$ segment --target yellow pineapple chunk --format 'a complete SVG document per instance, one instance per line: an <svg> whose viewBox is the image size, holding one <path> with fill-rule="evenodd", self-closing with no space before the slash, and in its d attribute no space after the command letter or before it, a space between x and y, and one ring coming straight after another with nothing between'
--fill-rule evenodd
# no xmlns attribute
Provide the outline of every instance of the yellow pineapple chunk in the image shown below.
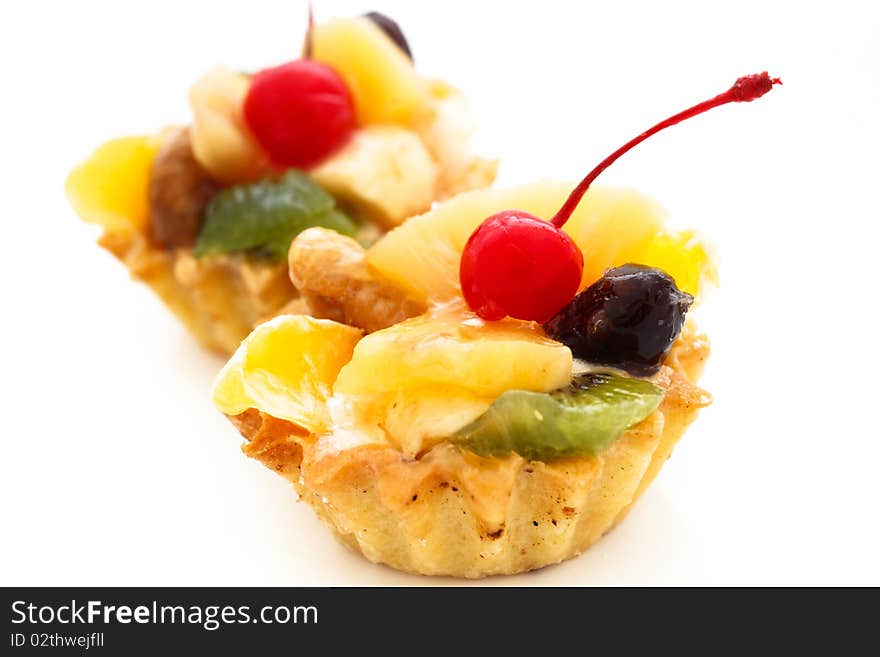
<svg viewBox="0 0 880 657"><path fill-rule="evenodd" d="M426 84L417 74L411 61L385 33L368 18L360 17L349 19L336 19L314 27L312 57L330 66L342 77L352 94L359 124L386 123L408 124L428 101L428 90Z"/></svg>
<svg viewBox="0 0 880 657"><path fill-rule="evenodd" d="M589 190L563 229L571 236L580 248L584 257L584 268L581 288L585 287L599 279L607 268L633 262L641 264L653 264L644 261L644 253L663 226L667 217L664 209L650 197L632 190L606 187L597 187ZM558 206L562 205L570 189L561 196ZM555 211L550 215L538 215L549 219Z"/></svg>
<svg viewBox="0 0 880 657"><path fill-rule="evenodd" d="M349 395L386 393L453 386L491 400L510 389L548 391L567 385L571 376L572 355L567 347L544 336L532 323L513 320L485 322L455 303L370 334L359 342L349 363L342 369L334 386L334 392Z"/></svg>
<svg viewBox="0 0 880 657"><path fill-rule="evenodd" d="M83 220L101 225L108 232L123 232L140 231L146 226L149 219L148 189L151 167L160 143L158 136L132 136L111 140L96 149L89 159L72 170L66 181L65 190L73 207Z"/></svg>
<svg viewBox="0 0 880 657"><path fill-rule="evenodd" d="M376 125L358 130L344 147L309 173L317 183L340 201L362 216L389 227L399 225L405 219L430 208L437 183L437 167L419 137L414 132L398 126Z"/></svg>
<svg viewBox="0 0 880 657"><path fill-rule="evenodd" d="M301 315L282 315L257 327L243 342L215 380L213 394L215 405L226 415L236 415L250 408L256 408L277 418L288 420L312 432L320 432L329 425L329 414L326 405L334 381L343 365L351 358L352 352L361 335L360 329L328 320L320 320Z"/></svg>
<svg viewBox="0 0 880 657"><path fill-rule="evenodd" d="M425 303L445 301L460 297L459 274L460 254L474 229L488 216L506 209L520 209L546 219L552 217L565 201L573 186L567 183L539 182L502 190L479 190L461 194L406 222L386 235L370 248L367 257L368 264L416 300ZM662 236L671 234L664 228L665 214L661 207L645 195L629 190L597 186L590 189L564 228L584 252L585 264L582 288L593 282L608 268L631 262L671 269L670 273L681 272L684 290L695 294L701 279L711 274L711 264L704 249L690 248L687 242Z"/></svg>
<svg viewBox="0 0 880 657"><path fill-rule="evenodd" d="M200 164L219 182L229 184L248 182L259 178L268 168L266 156L248 128L243 115L243 103L248 91L250 83L247 77L220 65L208 73L195 83L190 90L189 99L194 116L191 132L193 153Z"/></svg>
<svg viewBox="0 0 880 657"><path fill-rule="evenodd" d="M718 284L718 276L710 248L693 230L680 231L665 231L658 233L655 238L647 247L642 257L644 261L665 271L672 276L679 288L695 296L699 293L702 281Z"/></svg>

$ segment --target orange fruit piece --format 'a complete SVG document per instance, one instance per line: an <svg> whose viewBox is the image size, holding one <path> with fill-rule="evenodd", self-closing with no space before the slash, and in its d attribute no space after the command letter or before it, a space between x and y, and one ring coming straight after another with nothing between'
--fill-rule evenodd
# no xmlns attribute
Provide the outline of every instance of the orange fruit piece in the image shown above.
<svg viewBox="0 0 880 657"><path fill-rule="evenodd" d="M148 187L151 167L159 145L159 138L155 136L130 136L111 140L98 147L88 159L73 169L66 180L65 191L73 207L83 220L100 225L110 232L123 232L142 230L147 224L149 217Z"/></svg>

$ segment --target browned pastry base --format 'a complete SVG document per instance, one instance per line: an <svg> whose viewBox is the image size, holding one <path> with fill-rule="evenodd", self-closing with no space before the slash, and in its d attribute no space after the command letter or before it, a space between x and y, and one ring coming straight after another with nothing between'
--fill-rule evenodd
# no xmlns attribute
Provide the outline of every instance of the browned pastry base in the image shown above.
<svg viewBox="0 0 880 657"><path fill-rule="evenodd" d="M656 412L630 430L599 456L568 459L547 463L527 461L516 455L500 458L482 458L442 442L412 461L390 446L378 444L363 445L341 451L329 449L328 442L290 423L251 409L231 419L247 440L242 450L291 481L299 495L335 533L341 541L371 560L413 573L474 578L527 571L553 564L580 554L623 519L669 457L676 442L710 398L694 383L709 352L706 338L687 331L680 339L656 381L668 391Z"/></svg>

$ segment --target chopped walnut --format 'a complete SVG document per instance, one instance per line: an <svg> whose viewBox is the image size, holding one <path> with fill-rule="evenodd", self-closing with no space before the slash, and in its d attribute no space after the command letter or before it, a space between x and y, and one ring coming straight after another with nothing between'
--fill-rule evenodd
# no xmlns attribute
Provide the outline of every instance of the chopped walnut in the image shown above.
<svg viewBox="0 0 880 657"><path fill-rule="evenodd" d="M353 325L370 332L376 331L425 312L424 307L408 298L396 287L380 279L368 267L365 260L365 251L355 240L324 228L311 228L301 233L292 243L289 253L290 276L293 283L307 301L312 315Z"/></svg>
<svg viewBox="0 0 880 657"><path fill-rule="evenodd" d="M149 187L150 222L152 238L161 246L168 249L191 246L196 241L201 227L205 208L219 188L195 158L192 148L190 128L179 128L167 136L152 165Z"/></svg>

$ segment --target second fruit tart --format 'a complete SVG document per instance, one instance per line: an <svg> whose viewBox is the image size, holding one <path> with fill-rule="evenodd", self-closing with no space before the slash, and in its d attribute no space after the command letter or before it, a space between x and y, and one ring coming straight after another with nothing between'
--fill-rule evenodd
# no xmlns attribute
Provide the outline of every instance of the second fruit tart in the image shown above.
<svg viewBox="0 0 880 657"><path fill-rule="evenodd" d="M312 311L288 278L285 258L292 238L307 227L322 226L367 244L409 216L426 211L432 203L466 190L488 186L494 178L497 163L472 155L467 147L472 128L464 97L447 83L423 78L415 70L409 47L398 26L377 13L310 26L302 58L251 74L220 66L196 82L188 94L193 114L191 125L167 128L159 134L113 139L100 147L68 176L66 191L80 217L102 227L99 243L121 260L136 279L146 282L204 345L222 353L231 354L256 324L285 310Z"/></svg>
<svg viewBox="0 0 880 657"><path fill-rule="evenodd" d="M286 478L336 535L370 560L415 573L475 577L536 569L579 554L623 519L660 470L679 438L710 397L696 385L708 354L708 342L685 317L705 280L713 276L712 262L692 233L669 230L661 208L638 192L590 187L594 178L615 159L658 130L716 105L761 97L778 81L764 74L742 78L729 91L656 125L608 157L569 194L570 186L541 183L510 189L465 192L392 230L366 251L349 239L321 228L310 228L294 240L289 253L291 276L320 316L284 315L258 327L242 344L215 381L214 401L247 439L244 452Z"/></svg>

